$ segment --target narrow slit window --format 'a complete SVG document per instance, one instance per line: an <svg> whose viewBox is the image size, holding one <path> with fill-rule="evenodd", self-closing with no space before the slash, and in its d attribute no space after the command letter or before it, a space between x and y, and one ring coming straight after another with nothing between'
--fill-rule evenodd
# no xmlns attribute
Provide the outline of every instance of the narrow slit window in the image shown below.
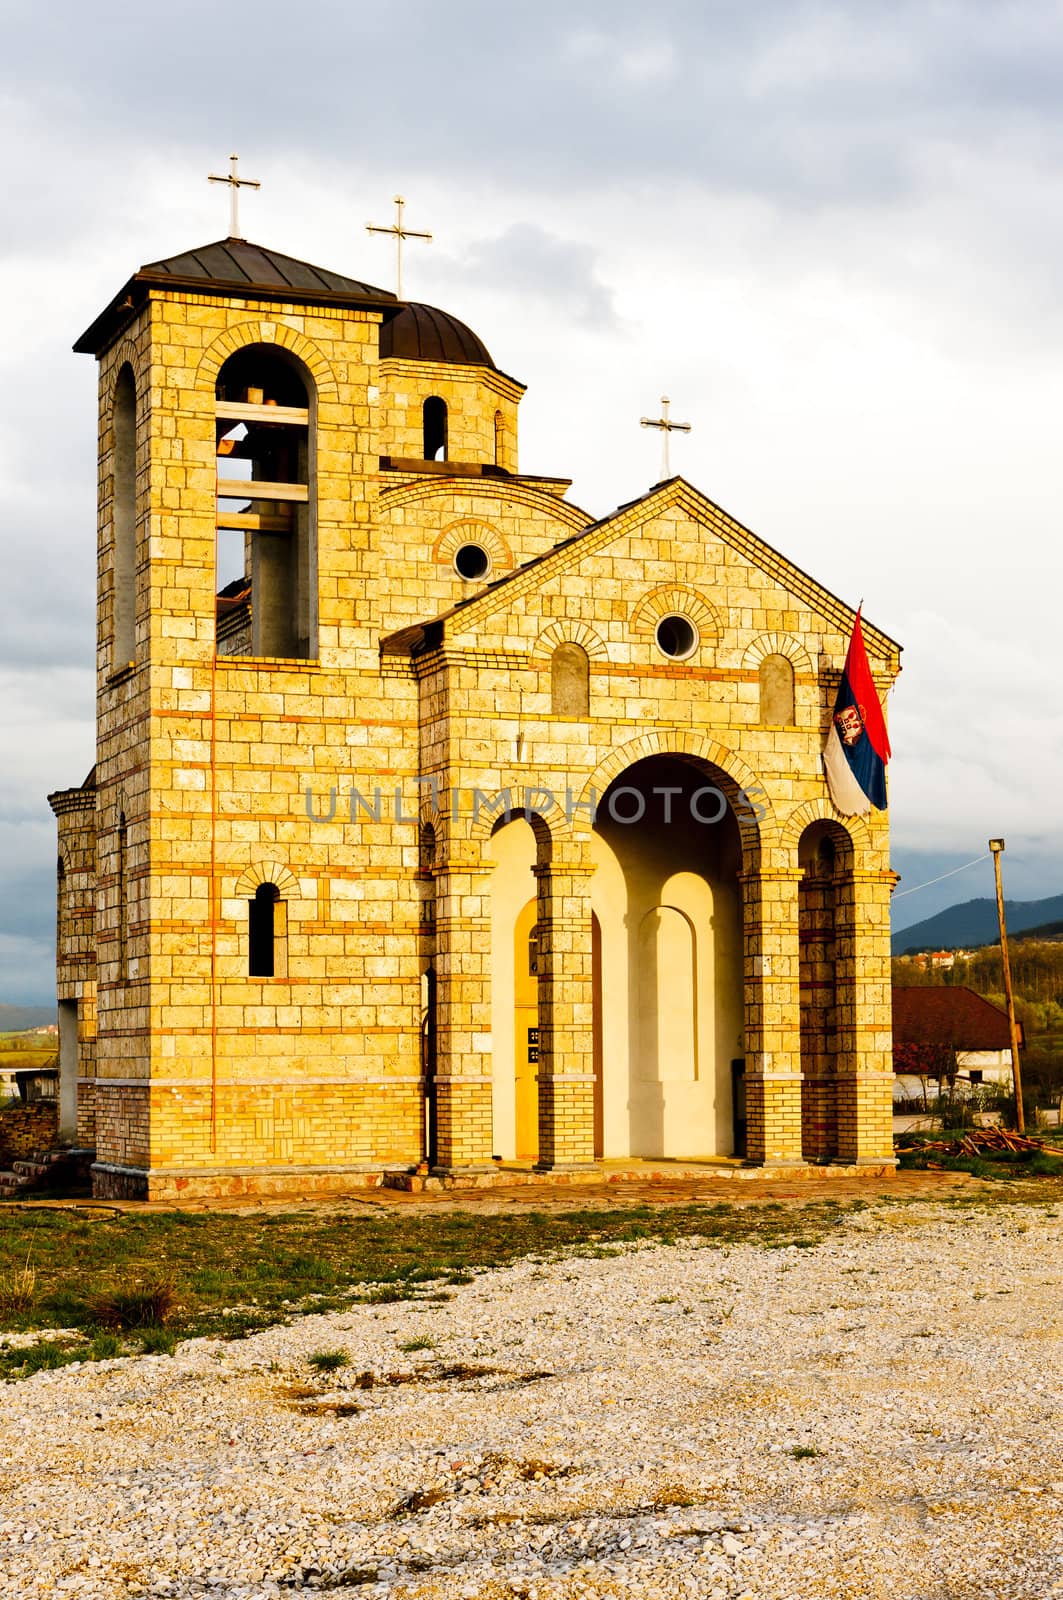
<svg viewBox="0 0 1063 1600"><path fill-rule="evenodd" d="M120 816L117 837L117 873L118 973L119 980L125 982L128 977L128 936L127 932L128 908L128 831L124 811Z"/></svg>
<svg viewBox="0 0 1063 1600"><path fill-rule="evenodd" d="M432 396L424 401L423 410L423 439L424 459L428 461L443 461L447 459L448 445L448 418L446 402L440 397Z"/></svg>
<svg viewBox="0 0 1063 1600"><path fill-rule="evenodd" d="M66 865L63 857L60 853L57 859L57 943L61 953L64 946L66 911Z"/></svg>
<svg viewBox="0 0 1063 1600"><path fill-rule="evenodd" d="M249 977L276 978L286 977L286 908L275 885L270 883L260 884L249 904Z"/></svg>

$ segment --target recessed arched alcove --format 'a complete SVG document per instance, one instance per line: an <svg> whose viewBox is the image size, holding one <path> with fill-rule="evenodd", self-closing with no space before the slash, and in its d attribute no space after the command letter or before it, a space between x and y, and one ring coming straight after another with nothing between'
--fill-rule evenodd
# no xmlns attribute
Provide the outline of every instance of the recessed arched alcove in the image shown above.
<svg viewBox="0 0 1063 1600"><path fill-rule="evenodd" d="M617 776L602 795L591 839L591 900L600 929L599 986L604 1156L689 1157L734 1152L733 1064L742 1057L743 1020L742 913L739 880L743 848L737 820L725 790L727 779L706 764L663 755L641 760Z"/></svg>

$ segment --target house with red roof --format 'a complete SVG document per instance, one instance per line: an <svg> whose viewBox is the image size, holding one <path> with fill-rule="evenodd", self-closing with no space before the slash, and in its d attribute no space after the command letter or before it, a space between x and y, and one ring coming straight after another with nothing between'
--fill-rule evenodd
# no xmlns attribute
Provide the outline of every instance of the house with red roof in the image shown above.
<svg viewBox="0 0 1063 1600"><path fill-rule="evenodd" d="M925 1089L936 1095L942 1082L1011 1084L1012 1071L1010 1035L1007 1011L966 986L893 986L894 1099L906 1099L921 1095Z"/></svg>

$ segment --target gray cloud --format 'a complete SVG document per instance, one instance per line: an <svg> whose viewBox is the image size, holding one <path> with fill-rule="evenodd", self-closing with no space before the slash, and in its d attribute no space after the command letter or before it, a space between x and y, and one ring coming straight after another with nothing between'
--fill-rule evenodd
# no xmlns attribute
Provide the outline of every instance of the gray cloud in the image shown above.
<svg viewBox="0 0 1063 1600"><path fill-rule="evenodd" d="M532 223L515 224L496 237L473 241L461 255L433 264L433 279L458 291L475 282L479 293L503 293L507 296L532 300L559 313L568 321L598 330L615 331L619 328L612 290L598 277L596 252L587 244L557 236Z"/></svg>
<svg viewBox="0 0 1063 1600"><path fill-rule="evenodd" d="M766 0L757 5L675 0L652 13L633 1L500 7L482 0L409 0L400 23L389 7L310 2L297 15L271 0L246 13L193 1L174 19L153 7L83 6L68 1L48 8L25 8L9 42L9 69L17 99L64 130L76 172L86 126L93 145L110 133L134 152L146 128L190 130L224 154L235 136L261 160L302 149L317 162L327 145L371 166L434 173L492 174L531 190L558 183L574 189L668 172L769 195L779 204L848 203L909 188L919 180L915 152L928 137L962 144L992 140L1005 125L1040 117L1039 133L1059 151L1063 35L1038 0L990 9L965 0L934 5ZM38 170L23 181L39 188Z"/></svg>
<svg viewBox="0 0 1063 1600"><path fill-rule="evenodd" d="M7 728L0 778L0 999L38 998L46 979L55 841L44 793L81 780L92 760L95 547L94 364L68 346L137 264L221 234L222 200L204 181L235 146L265 189L247 203L248 232L298 254L390 284L388 255L361 232L370 211L401 185L438 241L410 262L411 293L446 304L477 328L502 366L533 384L522 410L522 460L531 470L578 473L574 499L598 513L648 486L658 454L636 423L664 389L696 428L676 449L683 472L846 597L867 593L872 615L910 645L896 703L895 836L903 848L963 857L990 827L1023 841L1014 870L1058 874L1057 793L1063 779L1053 687L1063 670L1053 624L1059 565L1054 454L1063 312L1057 290L1063 231L1063 39L1058 5L797 0L671 0L653 12L630 0L501 7L486 0L412 0L403 8L312 0L297 12L266 0L248 13L193 0L183 7L15 3L6 10L0 108L8 226L0 250L6 321L0 352L4 580L0 587L0 692ZM1043 638L1039 658L1010 649L1015 633Z"/></svg>

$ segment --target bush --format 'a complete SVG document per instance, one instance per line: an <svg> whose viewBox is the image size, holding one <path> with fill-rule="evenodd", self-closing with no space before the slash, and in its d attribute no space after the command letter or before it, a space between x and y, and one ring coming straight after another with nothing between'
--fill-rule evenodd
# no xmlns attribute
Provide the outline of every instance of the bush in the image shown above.
<svg viewBox="0 0 1063 1600"><path fill-rule="evenodd" d="M176 1301L175 1285L170 1278L154 1278L142 1284L122 1285L105 1291L92 1301L89 1308L92 1321L100 1327L109 1330L137 1329L163 1326L174 1312Z"/></svg>

